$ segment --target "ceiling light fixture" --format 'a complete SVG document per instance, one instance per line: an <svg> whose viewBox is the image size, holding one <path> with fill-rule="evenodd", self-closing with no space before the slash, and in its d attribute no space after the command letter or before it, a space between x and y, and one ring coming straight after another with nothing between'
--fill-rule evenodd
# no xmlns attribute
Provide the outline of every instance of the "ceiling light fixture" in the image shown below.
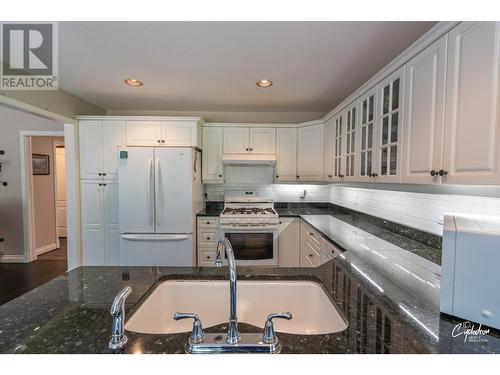
<svg viewBox="0 0 500 375"><path fill-rule="evenodd" d="M128 85L134 87L138 87L143 86L143 82L139 80L135 79L132 79L128 78L130 79L125 79L124 83L125 82Z"/></svg>
<svg viewBox="0 0 500 375"><path fill-rule="evenodd" d="M261 88L267 88L271 86L272 86L273 82L271 80L265 79L261 79L256 82L256 85Z"/></svg>

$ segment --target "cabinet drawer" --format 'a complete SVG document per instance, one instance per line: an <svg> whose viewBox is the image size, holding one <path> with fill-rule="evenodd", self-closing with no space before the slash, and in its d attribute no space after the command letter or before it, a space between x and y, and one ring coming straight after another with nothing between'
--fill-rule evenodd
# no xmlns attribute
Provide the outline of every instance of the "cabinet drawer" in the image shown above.
<svg viewBox="0 0 500 375"><path fill-rule="evenodd" d="M214 265L216 254L215 252L206 251L203 251L199 252L199 262L201 263L205 263L210 265Z"/></svg>
<svg viewBox="0 0 500 375"><path fill-rule="evenodd" d="M327 260L337 257L341 252L338 248L325 239L322 238L321 242L321 246L320 250L321 250L320 254Z"/></svg>
<svg viewBox="0 0 500 375"><path fill-rule="evenodd" d="M301 266L304 267L316 267L320 265L321 263L321 258L319 254L314 248L309 245L308 245L303 253L303 258L301 261Z"/></svg>
<svg viewBox="0 0 500 375"><path fill-rule="evenodd" d="M199 243L200 245L209 244L215 244L218 242L219 232L218 230L214 230L208 229L209 230L201 229L199 232Z"/></svg>
<svg viewBox="0 0 500 375"><path fill-rule="evenodd" d="M201 228L218 228L219 224L219 218L217 217L199 217L198 220L198 227Z"/></svg>

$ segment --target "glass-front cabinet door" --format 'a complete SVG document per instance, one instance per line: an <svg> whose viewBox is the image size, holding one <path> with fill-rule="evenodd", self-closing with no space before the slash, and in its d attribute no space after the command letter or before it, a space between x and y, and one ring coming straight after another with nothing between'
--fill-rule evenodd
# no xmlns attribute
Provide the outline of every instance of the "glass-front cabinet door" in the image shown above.
<svg viewBox="0 0 500 375"><path fill-rule="evenodd" d="M342 147L343 135L343 116L342 112L335 117L334 124L334 143L335 147L334 160L334 177L337 179L342 179L346 176L343 172L342 163L343 151Z"/></svg>
<svg viewBox="0 0 500 375"><path fill-rule="evenodd" d="M404 75L403 76L404 68L401 68L381 82L378 87L378 92L381 98L379 105L380 111L378 117L378 127L379 131L378 138L379 142L378 169L375 173L379 175L377 179L384 181L399 181L400 177L401 152L400 141L402 117L401 111Z"/></svg>
<svg viewBox="0 0 500 375"><path fill-rule="evenodd" d="M376 99L376 89L372 89L360 97L359 102L360 123L358 131L359 137L359 157L360 161L359 166L359 171L360 181L373 180L377 177L374 166L376 156L375 151L375 139Z"/></svg>
<svg viewBox="0 0 500 375"><path fill-rule="evenodd" d="M355 166L356 158L356 150L357 145L356 134L357 120L358 122L356 108L358 103L356 102L346 108L344 119L345 117L345 138L346 142L345 155L344 157L345 161L345 175L346 179L352 179L357 175Z"/></svg>

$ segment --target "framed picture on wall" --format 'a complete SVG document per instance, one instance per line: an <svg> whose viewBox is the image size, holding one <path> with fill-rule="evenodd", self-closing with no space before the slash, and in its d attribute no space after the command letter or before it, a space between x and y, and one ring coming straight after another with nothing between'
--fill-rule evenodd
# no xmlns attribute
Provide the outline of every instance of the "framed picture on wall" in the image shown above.
<svg viewBox="0 0 500 375"><path fill-rule="evenodd" d="M37 154L32 154L32 165L33 175L49 175L50 173L49 155Z"/></svg>

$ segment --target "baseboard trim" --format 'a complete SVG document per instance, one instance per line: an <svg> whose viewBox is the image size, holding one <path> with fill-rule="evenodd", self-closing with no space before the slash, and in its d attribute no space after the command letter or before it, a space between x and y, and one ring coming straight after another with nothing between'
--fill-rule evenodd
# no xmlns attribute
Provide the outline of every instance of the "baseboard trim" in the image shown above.
<svg viewBox="0 0 500 375"><path fill-rule="evenodd" d="M59 247L56 241L54 243L43 246L39 248L35 249L37 256L56 249Z"/></svg>
<svg viewBox="0 0 500 375"><path fill-rule="evenodd" d="M24 255L15 255L3 254L5 255L0 254L0 263L29 263Z"/></svg>

